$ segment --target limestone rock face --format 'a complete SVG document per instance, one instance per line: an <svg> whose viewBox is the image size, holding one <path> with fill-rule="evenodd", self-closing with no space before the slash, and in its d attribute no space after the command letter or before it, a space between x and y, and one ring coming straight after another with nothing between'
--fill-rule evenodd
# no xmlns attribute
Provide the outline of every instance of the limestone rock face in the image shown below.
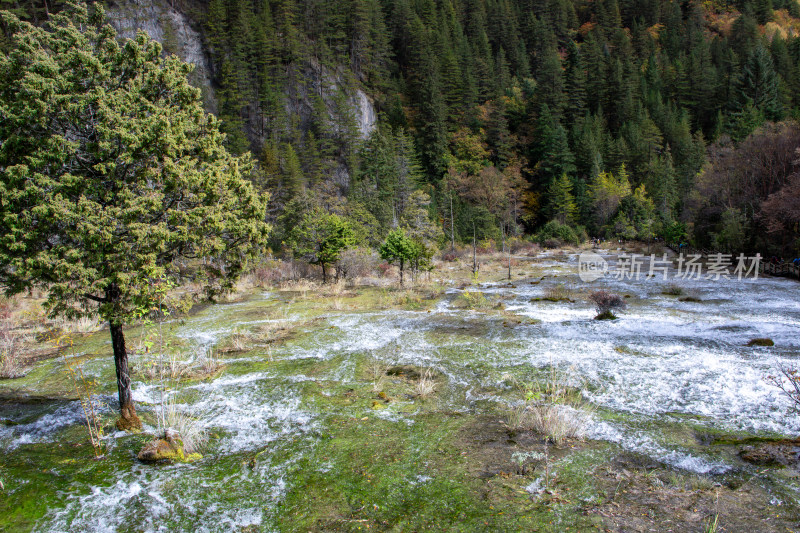
<svg viewBox="0 0 800 533"><path fill-rule="evenodd" d="M325 118L334 137L342 139L354 134L357 139L366 140L377 128L378 116L374 101L353 78L345 65L334 66L324 65L315 60L293 65L294 73L282 89L283 106L287 115L302 134L313 130L315 121ZM165 54L175 54L183 60L196 66L189 77L190 83L202 90L204 105L207 111L217 114L219 104L215 90L219 76L202 22L196 14L193 20L191 8L179 9L166 0L109 0L105 13L121 38L134 38L139 30L146 32L151 38L162 43ZM254 103L250 102L243 128L254 152L264 145L269 128L264 115L258 112ZM332 181L344 191L350 186L351 170L343 158L335 158L329 161ZM324 111L315 107L315 101L320 97Z"/></svg>
<svg viewBox="0 0 800 533"><path fill-rule="evenodd" d="M141 29L153 39L159 41L165 48L167 53L175 53L185 61L195 65L195 70L192 75L193 84L202 87L211 87L211 78L212 70L208 56L204 47L202 36L196 30L188 16L164 0L117 0L109 4L106 13L111 23L117 31L119 36L125 38L135 38L137 31Z"/></svg>

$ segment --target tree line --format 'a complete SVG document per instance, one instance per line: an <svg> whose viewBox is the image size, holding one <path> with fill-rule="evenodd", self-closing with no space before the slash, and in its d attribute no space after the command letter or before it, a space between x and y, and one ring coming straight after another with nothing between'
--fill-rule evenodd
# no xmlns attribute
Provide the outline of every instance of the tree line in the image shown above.
<svg viewBox="0 0 800 533"><path fill-rule="evenodd" d="M695 227L701 240L726 223L719 217L711 229L695 220L689 202L705 163L707 147L720 139L740 143L765 122L796 118L800 104L800 39L792 29L800 14L796 0L717 2L682 1L452 0L213 0L206 6L197 6L212 53L218 86L219 113L234 153L249 148L260 156L265 182L272 191L276 233L271 245L281 247L295 204L311 190L319 203L344 202L384 235L400 225L413 190L424 192L429 216L450 240L495 239L535 232L554 219L575 234L624 238L683 237ZM307 69L321 64L340 78L341 93L331 96L303 88L314 111L302 119L292 112L292 94L315 81ZM367 141L358 137L346 91L363 86L374 98L380 125Z"/></svg>
<svg viewBox="0 0 800 533"><path fill-rule="evenodd" d="M275 251L286 248L288 236L308 206L337 207L339 216L351 216L372 245L403 223L406 208L424 206L444 240L496 239L541 231L546 223L557 221L562 235L650 239L656 237L707 239L727 224L722 215L698 221L690 200L705 164L708 146L718 141L740 143L762 124L796 118L800 108L800 38L796 35L800 6L796 0L680 1L656 0L296 0L185 0L177 5L196 20L210 54L215 87L205 106L217 113L231 153L253 152L259 163L254 183L271 194L269 221L277 227L269 244ZM360 135L351 95L359 87L371 95L378 112L378 129L366 140ZM17 9L34 18L43 18L41 3ZM427 196L409 204L415 190Z"/></svg>

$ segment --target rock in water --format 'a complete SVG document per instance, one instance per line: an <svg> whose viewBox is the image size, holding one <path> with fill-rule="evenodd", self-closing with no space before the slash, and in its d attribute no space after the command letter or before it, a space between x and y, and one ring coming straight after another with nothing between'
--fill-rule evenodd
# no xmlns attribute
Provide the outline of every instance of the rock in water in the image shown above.
<svg viewBox="0 0 800 533"><path fill-rule="evenodd" d="M750 340L747 344L747 346L760 346L769 347L774 346L774 341L769 338L757 338Z"/></svg>
<svg viewBox="0 0 800 533"><path fill-rule="evenodd" d="M187 456L184 451L183 442L179 434L174 430L169 428L165 431L164 438L154 440L146 444L142 449L137 456L139 460L150 463L161 462L190 462L202 458L199 454L194 453Z"/></svg>
<svg viewBox="0 0 800 533"><path fill-rule="evenodd" d="M183 456L183 450L174 448L166 439L157 439L146 444L138 454L138 459L144 462L155 462L181 460Z"/></svg>

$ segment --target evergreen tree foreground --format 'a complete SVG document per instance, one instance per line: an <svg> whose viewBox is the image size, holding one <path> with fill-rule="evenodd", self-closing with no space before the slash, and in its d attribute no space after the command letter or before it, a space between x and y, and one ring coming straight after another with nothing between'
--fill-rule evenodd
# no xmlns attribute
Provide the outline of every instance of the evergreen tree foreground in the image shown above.
<svg viewBox="0 0 800 533"><path fill-rule="evenodd" d="M199 91L186 81L192 67L173 56L162 57L162 46L140 31L135 39L119 42L100 5L72 4L38 28L5 11L0 15L11 36L9 53L0 54L0 284L8 296L39 286L47 291L46 306L50 314L71 317L98 315L109 324L113 346L121 415L117 427L131 430L141 426L133 404L123 326L144 310L150 310L162 284L179 284L190 280L204 284L209 297L228 289L268 236L269 225L265 223L265 198L258 196L246 178L253 168L249 157L235 158L226 151L216 118L203 112Z"/></svg>

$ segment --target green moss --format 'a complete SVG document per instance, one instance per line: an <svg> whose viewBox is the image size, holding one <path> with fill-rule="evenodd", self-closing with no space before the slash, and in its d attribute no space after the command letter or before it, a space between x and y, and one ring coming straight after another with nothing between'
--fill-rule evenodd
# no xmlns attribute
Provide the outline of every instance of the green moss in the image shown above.
<svg viewBox="0 0 800 533"><path fill-rule="evenodd" d="M587 527L588 520L575 511L577 500L531 508L529 495L523 488L533 480L523 477L491 481L491 487L474 471L474 457L464 450L460 437L471 420L467 417L429 413L417 417L412 425L372 418L331 418L327 437L318 443L313 454L303 459L295 472L294 487L280 507L277 524L281 530L333 529L343 531L374 529L398 531L436 531L523 530L560 531L554 524L554 512L560 515L560 526ZM582 495L593 493L578 474L582 467L577 463L564 469L564 483Z"/></svg>
<svg viewBox="0 0 800 533"><path fill-rule="evenodd" d="M618 318L610 311L605 311L595 316L594 320L615 320Z"/></svg>

